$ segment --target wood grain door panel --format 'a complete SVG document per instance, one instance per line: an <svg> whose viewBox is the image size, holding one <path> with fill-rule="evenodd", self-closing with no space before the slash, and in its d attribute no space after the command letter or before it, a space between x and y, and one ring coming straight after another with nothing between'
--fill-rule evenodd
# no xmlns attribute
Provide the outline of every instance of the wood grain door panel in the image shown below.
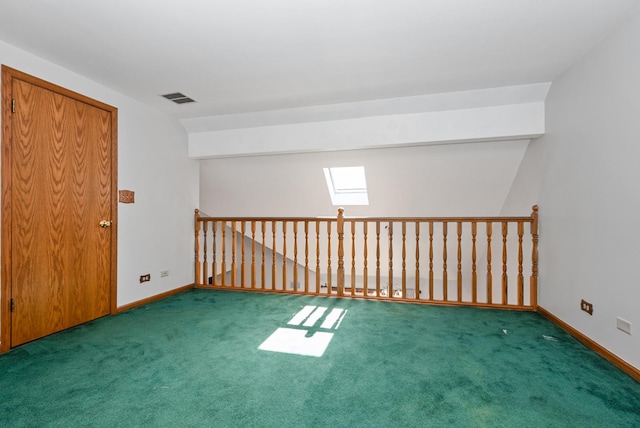
<svg viewBox="0 0 640 428"><path fill-rule="evenodd" d="M113 112L48 87L13 77L11 88L15 109L11 116L10 211L10 245L3 244L3 248L11 247L9 270L11 279L9 288L3 284L3 293L10 292L14 308L10 318L11 347L109 314L113 307L113 234L111 229L100 227L100 220L115 220L112 158L114 139ZM9 234L3 233L3 241Z"/></svg>

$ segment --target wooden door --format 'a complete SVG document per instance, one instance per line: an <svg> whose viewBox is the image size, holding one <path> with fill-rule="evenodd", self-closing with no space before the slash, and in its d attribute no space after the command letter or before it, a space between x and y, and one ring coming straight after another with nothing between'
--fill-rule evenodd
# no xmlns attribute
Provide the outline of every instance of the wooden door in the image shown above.
<svg viewBox="0 0 640 428"><path fill-rule="evenodd" d="M4 78L10 79L11 102L10 127L3 139L3 251L9 250L9 259L3 255L3 273L8 271L10 283L6 285L3 274L3 298L9 292L10 347L15 346L106 315L115 310L115 173L116 109L15 71L9 78L3 68L3 87L8 88ZM4 184L9 179L9 190Z"/></svg>

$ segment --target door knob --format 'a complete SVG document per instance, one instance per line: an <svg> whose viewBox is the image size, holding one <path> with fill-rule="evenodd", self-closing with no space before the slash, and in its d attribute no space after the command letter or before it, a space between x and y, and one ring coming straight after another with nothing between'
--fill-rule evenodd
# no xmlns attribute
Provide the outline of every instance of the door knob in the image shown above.
<svg viewBox="0 0 640 428"><path fill-rule="evenodd" d="M99 224L101 228L106 228L111 226L112 222L109 220L101 220Z"/></svg>

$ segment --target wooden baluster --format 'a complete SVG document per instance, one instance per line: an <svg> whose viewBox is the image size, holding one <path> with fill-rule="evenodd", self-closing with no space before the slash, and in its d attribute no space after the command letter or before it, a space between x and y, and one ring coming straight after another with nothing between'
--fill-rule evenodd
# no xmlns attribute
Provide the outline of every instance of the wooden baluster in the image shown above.
<svg viewBox="0 0 640 428"><path fill-rule="evenodd" d="M231 286L234 287L236 286L236 245L236 221L231 221L232 228L231 232L232 236L232 257L231 278Z"/></svg>
<svg viewBox="0 0 640 428"><path fill-rule="evenodd" d="M487 244L487 303L491 304L493 300L492 275L492 262L491 245L492 227L492 223L488 220L486 224Z"/></svg>
<svg viewBox="0 0 640 428"><path fill-rule="evenodd" d="M226 221L221 221L221 234L222 232L221 241L221 285L226 287Z"/></svg>
<svg viewBox="0 0 640 428"><path fill-rule="evenodd" d="M338 245L338 261L337 280L338 296L344 296L344 210L341 208L338 209L337 223Z"/></svg>
<svg viewBox="0 0 640 428"><path fill-rule="evenodd" d="M448 228L448 224L446 221L442 223L443 237L443 300L448 302L448 282L447 261L447 242Z"/></svg>
<svg viewBox="0 0 640 428"><path fill-rule="evenodd" d="M211 285L218 285L217 277L217 258L216 254L217 250L216 240L217 230L217 222L213 220L212 225L212 264L213 262L212 271L212 276ZM208 284L208 278L205 278L205 280Z"/></svg>
<svg viewBox="0 0 640 428"><path fill-rule="evenodd" d="M194 260L195 276L195 284L198 285L202 284L201 273L200 250L200 219L199 210L195 208L194 219L194 250L195 256ZM206 231L205 234L206 237Z"/></svg>
<svg viewBox="0 0 640 428"><path fill-rule="evenodd" d="M363 234L364 238L363 245L363 294L366 298L368 295L368 245L367 241L368 237L368 222L365 220L363 223Z"/></svg>
<svg viewBox="0 0 640 428"><path fill-rule="evenodd" d="M349 223L351 223L351 243L352 249L351 256L352 254L351 261L351 297L355 296L356 284L355 255L356 257L355 234L355 221L353 220Z"/></svg>
<svg viewBox="0 0 640 428"><path fill-rule="evenodd" d="M402 221L402 256L401 287L401 291L402 295L401 298L407 298L406 289L406 222Z"/></svg>
<svg viewBox="0 0 640 428"><path fill-rule="evenodd" d="M256 257L256 241L255 237L256 231L256 221L252 219L251 224L252 239L251 254L251 288L254 289L256 288L256 265L255 261Z"/></svg>
<svg viewBox="0 0 640 428"><path fill-rule="evenodd" d="M524 299L523 295L524 291L523 265L523 245L524 223L520 221L518 223L518 277L517 281L518 289L517 293L518 293L517 299L518 301L518 305L523 306L524 304Z"/></svg>
<svg viewBox="0 0 640 428"><path fill-rule="evenodd" d="M298 273L297 250L297 230L298 222L294 220L293 225L294 240L293 243L294 249L293 272L293 282L294 292L298 292Z"/></svg>
<svg viewBox="0 0 640 428"><path fill-rule="evenodd" d="M209 272L208 271L209 269L207 257L208 256L207 251L207 245L208 225L208 221L206 221L203 225L203 234L204 232L203 241L203 280L207 282Z"/></svg>
<svg viewBox="0 0 640 428"><path fill-rule="evenodd" d="M241 221L241 287L246 287L245 266L245 230L246 226L245 221Z"/></svg>
<svg viewBox="0 0 640 428"><path fill-rule="evenodd" d="M321 285L320 280L321 276L320 269L320 221L316 220L315 222L316 230L316 288L315 293L316 295L320 293L320 289Z"/></svg>
<svg viewBox="0 0 640 428"><path fill-rule="evenodd" d="M508 226L508 222L504 221L502 224L502 234L503 238L502 255L502 260L503 264L502 269L502 304L505 305L508 303L508 287L507 264L507 242Z"/></svg>
<svg viewBox="0 0 640 428"><path fill-rule="evenodd" d="M419 264L420 257L419 244L420 226L420 222L416 221L415 223L416 243L416 261L415 268L416 266L415 275L415 292L414 299L420 299L420 262Z"/></svg>
<svg viewBox="0 0 640 428"><path fill-rule="evenodd" d="M327 294L330 295L332 294L332 280L331 257L331 222L327 220Z"/></svg>
<svg viewBox="0 0 640 428"><path fill-rule="evenodd" d="M286 243L287 225L287 221L282 221L283 244L282 256L283 260L282 271L282 290L285 291L287 290L287 258L286 254L287 248Z"/></svg>
<svg viewBox="0 0 640 428"><path fill-rule="evenodd" d="M389 260L388 283L388 297L392 299L393 293L393 243L392 245L393 237L393 222L390 221L387 226L388 230L388 248Z"/></svg>
<svg viewBox="0 0 640 428"><path fill-rule="evenodd" d="M287 248L288 244L288 220L256 220L247 219L203 220L196 210L194 231L195 275L195 285L203 285L211 281L211 286L257 289L257 282L261 281L260 288L264 289L266 282L266 252L273 251L271 290L281 291L276 287L279 282L277 257L278 227L282 227L282 282L283 291L288 289L287 275L292 273L294 293L302 292L297 283L304 281L304 294L309 294L311 285L310 274L309 222L314 220L293 220L293 238L292 272L288 272ZM425 220L429 223L429 296L426 300L434 300L434 220L442 223L442 293L444 302L455 302L454 296L448 296L448 253L448 223L455 221L457 228L457 303L462 303L470 299L471 304L485 303L478 291L478 247L478 223L485 222L487 243L486 304L494 305L492 246L500 244L492 242L493 224L499 221L502 234L502 271L500 284L501 294L500 301L502 306L537 307L538 267L538 207L534 205L531 220L519 218L470 219L471 247L470 297L464 297L463 274L463 248L464 219ZM386 219L384 223L388 232L388 283L386 287L381 282L381 254L380 239L381 221L376 221L376 272L375 297L380 297L384 291L387 299L393 299L394 291L403 300L421 299L420 246L421 219L413 219L415 226L415 293L411 293L407 279L407 221L402 221L401 287L394 283L393 256L393 219ZM344 210L339 210L337 224L338 240L336 278L332 277L332 255L331 240L333 220L327 221L327 295L333 294L332 282L336 283L336 295L344 296L345 287L344 244ZM363 263L362 269L363 281L357 280L357 220L350 219L351 237L351 297L359 296L357 289L362 288L362 297L371 297L368 286L368 221L362 221L363 233L362 249ZM526 222L531 222L532 250L529 301L524 286L524 228ZM321 294L321 221L315 220L316 224L316 294ZM510 223L515 223L511 233L517 233L517 285L513 283L516 269L510 271L509 260L515 265L515 254L510 255L509 233ZM304 221L304 279L299 277L299 246L298 237L299 221ZM257 222L261 222L262 251L260 280L256 275L257 253ZM248 221L251 221L251 262L247 258ZM271 221L272 249L266 244L267 224ZM250 281L247 277L246 266L250 263ZM513 289L509 290L509 277L511 273ZM218 225L222 233L218 238ZM226 254L229 244L232 249ZM229 241L226 236L231 233Z"/></svg>
<svg viewBox="0 0 640 428"><path fill-rule="evenodd" d="M434 256L433 251L433 233L434 235L433 226L433 222L429 220L429 299L434 300L434 281L433 260Z"/></svg>
<svg viewBox="0 0 640 428"><path fill-rule="evenodd" d="M261 244L261 280L260 289L264 291L266 284L266 221L262 219L261 224L261 235L262 239Z"/></svg>
<svg viewBox="0 0 640 428"><path fill-rule="evenodd" d="M277 282L277 271L276 262L277 256L276 245L277 247L276 240L276 221L272 219L271 223L272 229L272 273L271 290L275 290Z"/></svg>
<svg viewBox="0 0 640 428"><path fill-rule="evenodd" d="M458 302L462 302L462 251L461 247L462 227L462 222L458 221L457 224L457 244L458 242L457 251L457 261L458 259L457 268L457 298Z"/></svg>
<svg viewBox="0 0 640 428"><path fill-rule="evenodd" d="M472 302L477 304L477 265L476 267L477 257L476 243L477 241L477 222L473 220L471 225L472 231Z"/></svg>
<svg viewBox="0 0 640 428"><path fill-rule="evenodd" d="M538 206L536 205L532 207L531 237L532 235L532 274L530 278L530 306L535 309L537 309L538 281L538 220L539 216L538 211Z"/></svg>
<svg viewBox="0 0 640 428"><path fill-rule="evenodd" d="M309 236L308 238L309 232L309 221L305 219L304 223L305 237L305 277L304 281L305 285L305 294L309 294Z"/></svg>
<svg viewBox="0 0 640 428"><path fill-rule="evenodd" d="M380 223L378 220L376 223L376 297L380 297L381 290L380 285L381 274L380 269Z"/></svg>

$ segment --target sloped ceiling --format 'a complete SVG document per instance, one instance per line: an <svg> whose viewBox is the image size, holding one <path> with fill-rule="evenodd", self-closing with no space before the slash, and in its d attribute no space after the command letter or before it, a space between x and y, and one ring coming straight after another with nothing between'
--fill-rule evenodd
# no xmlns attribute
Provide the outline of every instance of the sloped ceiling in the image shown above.
<svg viewBox="0 0 640 428"><path fill-rule="evenodd" d="M0 0L0 39L164 111L177 118L192 118L304 107L545 82L549 82L589 50L639 4L634 0L331 0L211 0L114 0L108 1L62 0L24 1ZM159 95L179 91L195 99L198 103L175 105Z"/></svg>

